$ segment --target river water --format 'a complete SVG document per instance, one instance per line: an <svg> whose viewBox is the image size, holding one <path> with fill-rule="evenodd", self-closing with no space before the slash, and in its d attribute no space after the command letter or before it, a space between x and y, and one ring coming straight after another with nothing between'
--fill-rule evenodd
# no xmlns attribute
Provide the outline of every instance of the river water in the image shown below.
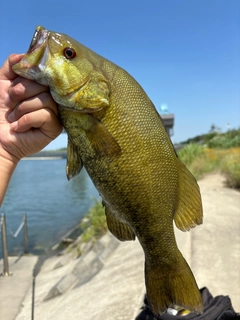
<svg viewBox="0 0 240 320"><path fill-rule="evenodd" d="M53 246L61 237L80 221L92 205L95 199L99 199L98 193L85 170L83 169L79 175L70 181L67 180L65 172L66 159L59 159L55 160L21 160L13 175L0 212L5 214L7 226L7 238L8 250L11 255L23 250L23 231L21 231L17 238L12 237L11 230L14 234L22 220L23 213L27 213L29 244L30 252L39 254L43 253ZM2 256L2 246L0 240L0 259Z"/></svg>

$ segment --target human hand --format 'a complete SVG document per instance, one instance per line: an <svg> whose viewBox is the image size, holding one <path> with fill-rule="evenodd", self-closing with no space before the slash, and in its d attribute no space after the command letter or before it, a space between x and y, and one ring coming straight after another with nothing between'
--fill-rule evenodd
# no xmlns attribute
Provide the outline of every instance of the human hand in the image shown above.
<svg viewBox="0 0 240 320"><path fill-rule="evenodd" d="M61 133L62 127L57 116L57 107L48 90L48 88L30 80L25 79L15 74L12 70L12 66L21 60L24 55L10 55L0 70L0 156L4 159L12 161L16 164L23 157L37 152L42 149Z"/></svg>

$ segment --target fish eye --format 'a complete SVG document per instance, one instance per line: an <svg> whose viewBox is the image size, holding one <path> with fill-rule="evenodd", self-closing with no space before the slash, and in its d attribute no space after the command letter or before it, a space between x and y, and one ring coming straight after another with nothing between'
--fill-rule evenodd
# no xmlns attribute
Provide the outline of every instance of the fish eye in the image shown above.
<svg viewBox="0 0 240 320"><path fill-rule="evenodd" d="M64 49L64 55L67 59L71 59L75 58L76 54L76 52L73 48L67 47Z"/></svg>

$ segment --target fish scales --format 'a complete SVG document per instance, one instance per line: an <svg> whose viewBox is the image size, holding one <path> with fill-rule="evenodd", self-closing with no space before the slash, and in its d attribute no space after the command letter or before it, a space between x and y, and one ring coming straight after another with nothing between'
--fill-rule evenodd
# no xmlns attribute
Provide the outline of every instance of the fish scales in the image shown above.
<svg viewBox="0 0 240 320"><path fill-rule="evenodd" d="M131 199L131 203L137 202L138 197L141 202L143 198L148 199L153 195L152 190L157 190L169 199L171 192L173 192L173 198L176 194L171 186L166 187L159 183L159 163L163 163L165 156L168 160L168 153L163 154L159 153L152 153L151 149L156 148L158 140L162 138L164 130L157 135L156 134L159 127L158 118L154 117L149 122L148 99L146 102L146 107L143 109L144 101L140 94L138 87L134 86L135 81L131 84L128 77L124 77L125 73L121 78L119 72L113 78L111 85L113 88L117 87L121 84L121 89L120 93L122 97L133 96L130 110L126 112L125 101L123 100L115 106L114 101L116 101L115 90L110 98L110 103L111 107L106 112L105 119L116 119L110 122L102 121L108 130L116 139L121 147L122 156L111 159L111 163L107 166L107 170L104 174L104 178L109 187L104 185L98 187L102 196L107 199L112 198L110 202L113 209L117 204L119 206L114 210L118 212L122 210L127 214L122 197L119 197L120 188L110 188L119 184L119 177L122 177L121 182L123 179L120 189L126 190L124 198ZM81 143L80 150L82 157L83 163L88 163L86 167L94 181L95 185L99 185L99 181L102 181L106 159L96 166L95 163L95 155L92 164L84 156L87 146ZM166 166L162 166L161 175L168 175L169 180L173 179L174 175L173 169ZM152 206L152 210L159 211L159 200L146 202ZM138 163L145 161L146 170L142 170ZM144 156L138 157L144 148L149 151ZM135 183L129 184L129 177L135 177ZM116 164L119 169L117 175L112 174L115 170ZM172 185L177 186L177 174L175 173L175 181ZM133 165L129 167L129 157L131 157ZM139 106L144 110L139 115ZM150 130L150 134L146 135L145 130ZM114 128L118 128L118 132L114 133ZM68 129L68 123L64 126ZM104 169L100 169L102 163ZM105 196L108 190L110 194ZM131 211L128 219L132 216ZM155 109L152 114L155 116ZM136 130L132 130L133 126ZM143 188L139 188L142 184ZM77 136L76 141L78 138L78 131ZM170 167L170 160L168 164ZM134 185L136 189L134 192Z"/></svg>
<svg viewBox="0 0 240 320"><path fill-rule="evenodd" d="M145 255L145 281L149 303L155 314L164 313L168 307L176 305L200 314L203 310L201 296L193 275L177 246L173 228L173 219L179 229L184 231L202 223L202 209L200 192L195 179L178 158L171 142L164 128L162 120L151 101L142 88L126 71L65 35L49 31L42 27L38 27L29 49L22 61L13 67L14 71L24 77L32 79L49 87L54 100L58 103L59 117L68 135L68 148L67 175L69 179L78 174L84 165L103 200L109 230L120 240L134 240L137 235Z"/></svg>

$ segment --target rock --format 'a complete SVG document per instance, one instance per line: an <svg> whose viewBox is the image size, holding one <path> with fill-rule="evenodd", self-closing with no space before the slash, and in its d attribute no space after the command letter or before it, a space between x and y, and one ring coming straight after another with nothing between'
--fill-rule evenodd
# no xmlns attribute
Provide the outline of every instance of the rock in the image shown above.
<svg viewBox="0 0 240 320"><path fill-rule="evenodd" d="M63 294L74 286L78 281L78 279L74 274L70 273L65 276L50 290L48 294L44 300L45 301L55 297Z"/></svg>

